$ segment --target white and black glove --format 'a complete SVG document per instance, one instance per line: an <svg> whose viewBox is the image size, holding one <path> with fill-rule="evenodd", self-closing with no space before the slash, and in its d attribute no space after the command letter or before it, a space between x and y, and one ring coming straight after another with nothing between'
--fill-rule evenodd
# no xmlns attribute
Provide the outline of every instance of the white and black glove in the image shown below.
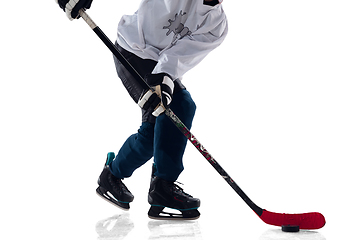
<svg viewBox="0 0 360 240"><path fill-rule="evenodd" d="M90 8L93 0L55 0L56 3L65 11L67 16L71 21L75 19L79 18L79 12L82 8L83 9L85 10Z"/></svg>
<svg viewBox="0 0 360 240"><path fill-rule="evenodd" d="M152 74L146 75L145 80L152 88L140 97L138 104L143 110L153 111L151 114L157 117L166 110L169 106L172 100L174 87L174 83L172 79L168 74L164 73L157 74Z"/></svg>

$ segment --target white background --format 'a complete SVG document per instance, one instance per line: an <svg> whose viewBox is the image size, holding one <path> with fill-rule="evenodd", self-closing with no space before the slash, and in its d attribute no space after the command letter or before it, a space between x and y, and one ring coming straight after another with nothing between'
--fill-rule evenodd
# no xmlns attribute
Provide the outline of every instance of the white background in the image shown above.
<svg viewBox="0 0 360 240"><path fill-rule="evenodd" d="M52 0L42 1L8 1L2 4L1 25L0 117L1 239L172 239L214 239L218 237L224 239L359 239L358 224L359 204L360 114L360 65L359 1L352 0L256 1L224 1L223 5L229 20L229 34L223 45L210 54L201 64L185 75L184 82L197 104L198 108L192 131L200 141L247 194L261 207L276 212L298 212L319 211L325 215L327 222L325 227L317 231L284 234L277 228L264 224L257 217L211 167L192 145L188 145L184 160L186 169L179 179L186 191L202 200L201 217L197 222L181 224L155 223L147 218L147 194L151 162L141 168L125 182L136 197L127 214L100 199L95 193L97 178L102 169L108 151L117 151L128 136L136 131L140 125L140 111L127 94L116 74L111 54L82 20L70 22ZM95 1L88 13L110 38L115 41L117 24L123 14L133 14L140 1Z"/></svg>

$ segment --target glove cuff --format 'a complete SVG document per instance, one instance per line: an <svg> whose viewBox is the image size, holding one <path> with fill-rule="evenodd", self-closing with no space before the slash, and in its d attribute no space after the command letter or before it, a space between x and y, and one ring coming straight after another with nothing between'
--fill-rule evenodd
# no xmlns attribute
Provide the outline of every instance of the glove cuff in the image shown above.
<svg viewBox="0 0 360 240"><path fill-rule="evenodd" d="M162 84L163 81L165 76L166 76L172 80L172 77L169 75L165 73L159 73L155 74L148 74L145 76L145 80L150 86L154 86Z"/></svg>
<svg viewBox="0 0 360 240"><path fill-rule="evenodd" d="M166 91L172 93L173 93L174 87L174 82L171 78L166 75L167 76L164 76L162 83L162 84L167 86L167 88L168 86L170 91Z"/></svg>

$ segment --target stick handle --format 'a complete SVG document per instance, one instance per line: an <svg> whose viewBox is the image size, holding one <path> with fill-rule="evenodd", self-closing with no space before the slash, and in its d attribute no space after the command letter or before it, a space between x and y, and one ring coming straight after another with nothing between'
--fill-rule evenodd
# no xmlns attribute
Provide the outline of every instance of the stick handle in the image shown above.
<svg viewBox="0 0 360 240"><path fill-rule="evenodd" d="M98 26L95 23L86 12L82 9L78 11L80 12L79 13L80 15L89 26L92 29L94 29Z"/></svg>

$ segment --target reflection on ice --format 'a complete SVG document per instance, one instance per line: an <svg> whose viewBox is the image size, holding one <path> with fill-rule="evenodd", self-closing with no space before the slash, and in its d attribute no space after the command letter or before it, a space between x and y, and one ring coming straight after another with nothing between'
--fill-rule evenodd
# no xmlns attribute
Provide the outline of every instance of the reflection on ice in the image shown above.
<svg viewBox="0 0 360 240"><path fill-rule="evenodd" d="M125 239L126 236L133 230L134 226L134 224L130 218L130 217L129 213L123 213L125 214L118 215L99 221L96 225L96 231L98 234L98 239L101 240L120 240Z"/></svg>
<svg viewBox="0 0 360 240"><path fill-rule="evenodd" d="M150 240L200 240L202 239L200 227L198 221L158 220L148 220L136 222L136 229L134 230L135 225L129 213L127 212L96 222L96 231L98 235L98 240L112 240L143 239L145 233L146 238Z"/></svg>
<svg viewBox="0 0 360 240"><path fill-rule="evenodd" d="M270 229L272 230L268 230L261 235L259 239L260 240L326 240L326 238L319 233L315 231L310 231L300 230L300 232L292 233L283 232L281 229Z"/></svg>
<svg viewBox="0 0 360 240"><path fill-rule="evenodd" d="M149 221L148 225L149 231L150 229L151 234L148 239L151 240L165 239L172 240L198 240L202 239L201 232L198 221L174 221L170 220L166 221L161 221L154 220L156 221Z"/></svg>

